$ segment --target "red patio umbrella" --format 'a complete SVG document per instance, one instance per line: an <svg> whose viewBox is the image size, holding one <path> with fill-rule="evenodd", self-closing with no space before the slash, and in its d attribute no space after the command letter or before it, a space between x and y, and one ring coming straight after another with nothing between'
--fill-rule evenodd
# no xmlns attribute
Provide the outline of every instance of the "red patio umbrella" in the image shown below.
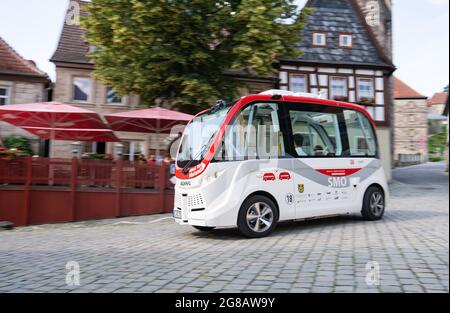
<svg viewBox="0 0 450 313"><path fill-rule="evenodd" d="M149 133L153 132L158 133L169 133L172 127L178 124L186 124L195 116L179 112L158 107L155 108L138 110L118 113L106 115L105 117L112 129L116 131L133 132Z"/></svg>
<svg viewBox="0 0 450 313"><path fill-rule="evenodd" d="M118 142L119 140L111 129L66 129L54 128L26 127L22 127L27 131L41 138L46 139L50 139L51 137L52 131L54 131L54 140L72 141L95 142Z"/></svg>
<svg viewBox="0 0 450 313"><path fill-rule="evenodd" d="M106 129L108 128L103 122L97 113L81 108L56 102L42 102L44 103L15 104L0 106L0 120L4 121L19 127L35 127L54 128L87 129Z"/></svg>
<svg viewBox="0 0 450 313"><path fill-rule="evenodd" d="M49 132L46 136L51 140L57 139L62 136L59 131L71 129L72 136L79 129L94 130L107 130L108 126L105 124L97 113L81 108L57 102L42 102L44 103L15 104L0 106L0 120L4 121L16 126L23 128L29 128L38 131L37 128L44 131Z"/></svg>
<svg viewBox="0 0 450 313"><path fill-rule="evenodd" d="M176 125L181 124L185 125L191 121L195 116L159 107L154 108L137 110L106 115L105 118L113 130L118 131L148 133L154 133L158 134L163 133L170 133L171 129ZM157 154L159 154L159 149L157 149Z"/></svg>

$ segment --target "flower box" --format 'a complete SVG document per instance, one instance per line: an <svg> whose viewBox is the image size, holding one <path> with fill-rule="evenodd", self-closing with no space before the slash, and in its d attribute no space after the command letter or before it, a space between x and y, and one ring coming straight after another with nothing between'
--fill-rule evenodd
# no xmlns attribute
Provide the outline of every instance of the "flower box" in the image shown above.
<svg viewBox="0 0 450 313"><path fill-rule="evenodd" d="M362 105L374 105L375 103L375 99L373 98L365 98L363 97L359 99L359 104Z"/></svg>

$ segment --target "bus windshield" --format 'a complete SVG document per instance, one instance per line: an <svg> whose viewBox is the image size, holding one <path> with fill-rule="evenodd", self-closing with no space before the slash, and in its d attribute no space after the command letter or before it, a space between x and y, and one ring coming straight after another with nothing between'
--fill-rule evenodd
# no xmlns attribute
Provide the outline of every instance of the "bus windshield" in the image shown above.
<svg viewBox="0 0 450 313"><path fill-rule="evenodd" d="M200 164L224 121L231 107L227 107L216 111L212 110L196 117L187 125L180 146L177 161L178 168L190 168Z"/></svg>

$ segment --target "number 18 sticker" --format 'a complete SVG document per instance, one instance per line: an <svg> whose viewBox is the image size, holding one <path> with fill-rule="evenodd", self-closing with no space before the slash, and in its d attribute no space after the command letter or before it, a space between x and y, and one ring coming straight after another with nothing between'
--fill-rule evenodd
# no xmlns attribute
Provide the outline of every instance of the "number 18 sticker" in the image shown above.
<svg viewBox="0 0 450 313"><path fill-rule="evenodd" d="M294 198L293 194L290 193L286 195L286 202L288 205L292 205L294 200Z"/></svg>

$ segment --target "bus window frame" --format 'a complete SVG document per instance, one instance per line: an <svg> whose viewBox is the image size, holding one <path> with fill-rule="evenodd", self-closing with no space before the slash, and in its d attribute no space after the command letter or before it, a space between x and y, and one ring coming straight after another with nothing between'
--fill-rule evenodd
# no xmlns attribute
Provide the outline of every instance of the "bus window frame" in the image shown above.
<svg viewBox="0 0 450 313"><path fill-rule="evenodd" d="M375 147L376 151L375 156L356 156L350 155L346 158L356 158L354 159L363 158L370 158L381 159L380 154L380 148L379 144L378 135L376 131L376 129L373 124L370 120L367 115L362 112L358 110L346 108L342 108L342 114L344 121L343 127L345 128L345 136L347 140L348 147L348 151L351 151L350 143L350 139L348 133L347 127L347 123L345 117L344 110L351 111L356 113L358 117L358 123L359 123L361 127L361 131L363 134L365 138L367 144L369 147L369 144L367 140L367 136L366 131L363 126L360 118L362 117L367 119L369 123L367 125L371 127L372 133L374 137L375 143Z"/></svg>
<svg viewBox="0 0 450 313"><path fill-rule="evenodd" d="M286 155L291 155L292 158L301 159L319 159L323 158L328 159L355 158L353 159L371 158L380 159L379 141L378 140L376 130L368 117L361 111L354 109L345 107L325 105L305 102L284 102L285 118L284 123L287 130L285 142ZM294 135L292 125L292 120L289 111L320 112L326 113L327 109L331 111L330 113L336 114L338 119L338 124L342 148L342 152L340 156L298 156L295 150ZM347 126L344 114L344 110L352 111L363 115L368 121L372 130L376 144L376 154L368 156L354 156L350 154L348 156L345 152L350 150L350 140L347 128ZM364 135L366 130L362 129Z"/></svg>
<svg viewBox="0 0 450 313"><path fill-rule="evenodd" d="M262 104L266 103L271 104L276 104L278 107L277 113L278 115L278 120L280 129L284 143L284 148L285 152L284 156L280 156L277 158L273 158L270 160L281 159L291 159L294 157L289 154L287 149L289 136L288 137L286 126L286 114L287 114L285 102L284 101L270 100L255 100L247 103L236 112L230 121L225 127L224 133L221 139L221 143L222 147L216 151L214 156L211 161L211 163L222 163L239 162L243 162L253 160L267 160L265 159L260 159L259 156L255 158L249 158L249 155L245 156L244 160L227 160L222 156L221 160L216 159L216 154L220 151L224 152L223 147L227 132L229 127L233 127L237 117L246 109L253 106L257 104ZM252 112L253 115L253 109Z"/></svg>

